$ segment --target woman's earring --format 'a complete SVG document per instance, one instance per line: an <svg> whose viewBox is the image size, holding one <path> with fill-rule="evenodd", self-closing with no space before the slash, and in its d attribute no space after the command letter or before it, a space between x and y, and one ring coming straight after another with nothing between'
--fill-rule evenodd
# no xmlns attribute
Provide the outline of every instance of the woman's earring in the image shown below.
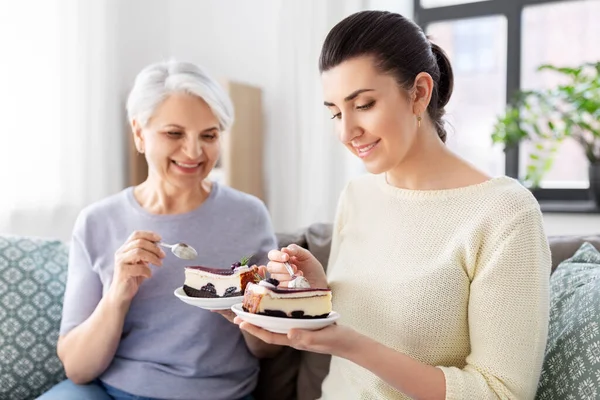
<svg viewBox="0 0 600 400"><path fill-rule="evenodd" d="M422 120L421 116L417 116L417 124L419 129L421 126L421 120Z"/></svg>

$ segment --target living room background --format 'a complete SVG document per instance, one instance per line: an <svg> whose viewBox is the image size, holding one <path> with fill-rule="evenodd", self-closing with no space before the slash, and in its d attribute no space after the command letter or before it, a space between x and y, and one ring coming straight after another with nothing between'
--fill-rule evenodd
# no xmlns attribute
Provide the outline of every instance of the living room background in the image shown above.
<svg viewBox="0 0 600 400"><path fill-rule="evenodd" d="M339 193L348 179L364 172L362 165L337 142L329 116L322 103L317 63L320 46L327 30L341 18L361 9L385 9L413 16L413 0L244 1L192 0L114 0L83 2L72 0L21 1L0 2L0 45L4 59L0 66L0 97L5 123L0 142L0 166L3 189L0 198L0 232L68 239L75 217L82 207L127 186L128 130L123 103L136 73L149 63L169 57L200 63L217 77L246 83L262 89L264 117L264 157L256 161L263 164L266 200L276 231L289 231L317 222L332 222ZM594 233L600 219L597 214L548 213L545 217L549 233ZM463 146L472 139L471 132L461 133L461 116L451 114L450 118L457 131L450 144L476 164L481 154ZM449 35L457 46L489 52L490 43L473 41L473 35L485 37L476 26L462 35ZM429 7L449 5L449 1L429 0ZM479 60L463 56L463 68L467 61L489 63L485 57ZM503 173L502 165L494 164L489 173ZM482 132L478 137L485 141L490 133Z"/></svg>

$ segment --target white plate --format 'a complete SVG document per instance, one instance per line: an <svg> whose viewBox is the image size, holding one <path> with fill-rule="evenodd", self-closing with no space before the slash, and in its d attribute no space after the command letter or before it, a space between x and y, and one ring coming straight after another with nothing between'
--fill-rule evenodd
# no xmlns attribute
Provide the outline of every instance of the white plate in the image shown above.
<svg viewBox="0 0 600 400"><path fill-rule="evenodd" d="M318 330L334 323L340 316L337 312L332 311L327 318L313 319L302 319L275 317L249 313L244 311L241 303L232 306L231 308L233 312L237 314L240 318L249 323L275 333L287 334L291 328L311 330Z"/></svg>
<svg viewBox="0 0 600 400"><path fill-rule="evenodd" d="M183 287L179 287L174 291L174 295L184 302L191 305L208 310L226 310L230 309L232 305L239 303L243 300L243 296L211 298L190 297L183 291Z"/></svg>

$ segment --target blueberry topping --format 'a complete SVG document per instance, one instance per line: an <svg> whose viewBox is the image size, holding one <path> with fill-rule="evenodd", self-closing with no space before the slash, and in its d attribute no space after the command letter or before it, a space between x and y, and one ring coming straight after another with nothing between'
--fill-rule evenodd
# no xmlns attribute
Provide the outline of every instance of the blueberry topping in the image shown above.
<svg viewBox="0 0 600 400"><path fill-rule="evenodd" d="M269 279L265 279L265 281L277 287L280 283L277 279L271 278L267 278Z"/></svg>
<svg viewBox="0 0 600 400"><path fill-rule="evenodd" d="M234 293L238 290L237 289L236 287L230 287L226 289L225 294L225 295Z"/></svg>
<svg viewBox="0 0 600 400"><path fill-rule="evenodd" d="M211 293L216 295L216 290L213 284L209 283L208 284L204 286L199 290Z"/></svg>
<svg viewBox="0 0 600 400"><path fill-rule="evenodd" d="M223 295L223 297L231 297L244 295L235 287L229 287L229 289L228 287Z"/></svg>
<svg viewBox="0 0 600 400"><path fill-rule="evenodd" d="M240 267L241 265L242 264L238 261L231 265L231 270L235 270L235 269Z"/></svg>
<svg viewBox="0 0 600 400"><path fill-rule="evenodd" d="M303 318L304 316L304 311L294 311L291 313L291 317L294 318Z"/></svg>

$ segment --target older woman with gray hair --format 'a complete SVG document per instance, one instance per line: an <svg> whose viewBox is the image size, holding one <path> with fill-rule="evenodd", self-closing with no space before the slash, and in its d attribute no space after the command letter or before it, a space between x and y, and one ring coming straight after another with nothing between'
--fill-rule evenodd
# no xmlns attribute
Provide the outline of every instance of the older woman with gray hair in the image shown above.
<svg viewBox="0 0 600 400"><path fill-rule="evenodd" d="M266 262L266 253L277 245L265 205L256 198L207 179L219 156L221 136L233 123L233 107L224 90L197 65L171 61L147 66L137 77L127 103L128 114L138 152L145 155L149 168L147 179L138 186L128 188L84 209L78 217L73 234L58 351L68 378L43 395L43 400L58 399L250 399L260 370L257 358L273 355L278 349L240 331L231 321L231 317L188 306L174 296L173 290L183 284L185 262L157 247L159 241L170 243L184 242L200 250L197 263L210 266L226 266L245 255L254 254L257 262Z"/></svg>

